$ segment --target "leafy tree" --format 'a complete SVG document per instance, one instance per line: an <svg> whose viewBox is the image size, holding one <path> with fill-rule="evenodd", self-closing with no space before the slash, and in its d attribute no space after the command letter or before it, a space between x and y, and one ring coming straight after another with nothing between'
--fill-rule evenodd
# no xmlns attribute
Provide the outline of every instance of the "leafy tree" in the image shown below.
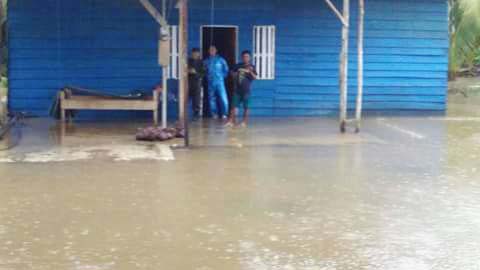
<svg viewBox="0 0 480 270"><path fill-rule="evenodd" d="M450 79L454 79L460 68L465 67L471 69L475 64L479 63L480 57L480 0L449 0L450 14L450 54L449 75Z"/></svg>

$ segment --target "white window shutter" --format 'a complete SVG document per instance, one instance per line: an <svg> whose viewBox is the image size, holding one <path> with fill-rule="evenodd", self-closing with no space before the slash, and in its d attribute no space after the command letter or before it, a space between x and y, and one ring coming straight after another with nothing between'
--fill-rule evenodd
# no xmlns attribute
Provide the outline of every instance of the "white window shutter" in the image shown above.
<svg viewBox="0 0 480 270"><path fill-rule="evenodd" d="M178 79L179 77L179 37L178 26L170 26L169 28L170 40L171 44L170 49L170 64L168 70L168 78L171 79Z"/></svg>
<svg viewBox="0 0 480 270"><path fill-rule="evenodd" d="M253 60L259 74L257 79L266 80L270 80L275 79L275 41L276 33L275 26L254 26L253 37L254 44L253 45L254 51Z"/></svg>

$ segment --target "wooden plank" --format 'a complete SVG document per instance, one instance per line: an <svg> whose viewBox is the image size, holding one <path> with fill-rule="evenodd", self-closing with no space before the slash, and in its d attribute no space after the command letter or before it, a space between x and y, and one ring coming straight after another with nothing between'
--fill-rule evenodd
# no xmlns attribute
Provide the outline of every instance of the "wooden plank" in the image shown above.
<svg viewBox="0 0 480 270"><path fill-rule="evenodd" d="M347 17L345 17L345 13L342 15L332 2L329 0L325 0L325 1L330 8L342 23L344 27L348 27L349 22Z"/></svg>
<svg viewBox="0 0 480 270"><path fill-rule="evenodd" d="M154 125L158 126L158 114L159 96L159 92L156 90L154 90L153 93L153 103L154 101L153 108L153 117ZM165 91L167 89L162 89L162 91Z"/></svg>
<svg viewBox="0 0 480 270"><path fill-rule="evenodd" d="M342 30L342 46L340 56L340 77L339 81L340 91L340 130L342 133L346 132L347 109L348 85L348 61L349 39L349 28L348 24L350 15L350 4L349 0L343 0L343 18L347 23L343 25Z"/></svg>
<svg viewBox="0 0 480 270"><path fill-rule="evenodd" d="M60 117L62 122L65 122L66 118L65 100L66 97L65 92L61 91L63 92L60 92Z"/></svg>
<svg viewBox="0 0 480 270"><path fill-rule="evenodd" d="M158 116L159 94L156 90L151 98L143 100L126 100L86 96L67 96L63 90L60 94L60 112L62 121L66 121L67 111L72 110L100 110L98 111L107 110L132 111L152 111L153 115L154 123L156 126L158 123Z"/></svg>
<svg viewBox="0 0 480 270"><path fill-rule="evenodd" d="M188 55L188 0L179 0L178 4L179 12L179 38L180 58L179 56L180 70L179 82L180 98L179 103L180 107L179 114L179 121L184 129L185 131L184 143L185 147L189 147L190 143L189 136L189 128L188 121L189 123L187 108L188 110L189 93L188 70L188 63L187 59Z"/></svg>
<svg viewBox="0 0 480 270"><path fill-rule="evenodd" d="M139 100L135 99L136 100L130 99L122 99L105 97L89 96L82 96L76 95L78 96L73 96L69 98L66 99L69 100L88 101L96 101L100 99L110 101L108 100L118 101L120 101L118 100L127 102L132 101L153 101L154 99L154 97L147 97L144 99Z"/></svg>
<svg viewBox="0 0 480 270"><path fill-rule="evenodd" d="M168 82L167 78L168 74L168 70L164 67L165 68L162 68L163 75L162 76L162 126L163 128L167 128L168 122Z"/></svg>
<svg viewBox="0 0 480 270"><path fill-rule="evenodd" d="M168 27L168 23L167 22L160 12L151 4L149 0L139 0L140 2L145 8L159 24L163 27Z"/></svg>
<svg viewBox="0 0 480 270"><path fill-rule="evenodd" d="M361 125L363 96L363 90L364 68L363 58L364 52L364 42L363 38L364 30L365 3L365 0L359 0L358 30L358 39L357 43L358 49L358 55L357 86L356 113L356 133L360 132Z"/></svg>
<svg viewBox="0 0 480 270"><path fill-rule="evenodd" d="M72 98L74 99L65 99L62 104L62 108L65 110L134 110L149 111L156 110L157 102L153 101L142 101L110 100L100 99L96 100L92 99L93 100L78 99Z"/></svg>

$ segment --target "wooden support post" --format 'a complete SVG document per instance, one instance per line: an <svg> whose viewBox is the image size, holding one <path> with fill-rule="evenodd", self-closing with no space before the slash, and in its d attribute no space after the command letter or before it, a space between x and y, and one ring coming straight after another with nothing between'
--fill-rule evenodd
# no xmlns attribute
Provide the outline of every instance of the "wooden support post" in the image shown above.
<svg viewBox="0 0 480 270"><path fill-rule="evenodd" d="M365 0L359 0L358 29L358 76L357 74L358 86L356 104L356 133L360 132L361 127L362 113L363 97L363 93L364 61L364 27L365 5Z"/></svg>
<svg viewBox="0 0 480 270"><path fill-rule="evenodd" d="M168 87L167 78L168 74L167 67L162 67L162 128L167 128L168 122Z"/></svg>
<svg viewBox="0 0 480 270"><path fill-rule="evenodd" d="M167 7L166 2L168 0L162 0L162 11L161 13L153 6L149 0L138 0L157 22L160 26L162 28L168 29L169 25L166 19L166 11ZM162 128L166 128L168 123L167 114L168 99L167 78L167 66L162 66L162 124ZM155 113L155 117L156 126L158 123L158 108ZM159 62L162 62L159 57ZM162 32L160 29L160 35ZM159 47L161 44L159 41ZM157 93L157 98L159 97ZM158 49L161 51L161 48Z"/></svg>
<svg viewBox="0 0 480 270"><path fill-rule="evenodd" d="M342 31L342 46L340 56L339 84L340 88L340 131L345 134L346 130L347 121L348 83L348 60L349 38L349 26L350 8L350 4L349 0L343 0L343 18L347 24L343 24Z"/></svg>
<svg viewBox="0 0 480 270"><path fill-rule="evenodd" d="M65 92L63 91L61 91L60 94L60 118L62 122L66 122L66 111L64 107L64 103L66 98Z"/></svg>
<svg viewBox="0 0 480 270"><path fill-rule="evenodd" d="M158 124L158 110L159 98L159 94L157 90L154 90L153 93L153 100L156 105L157 103L157 105L153 110L153 117L154 125L157 126Z"/></svg>
<svg viewBox="0 0 480 270"><path fill-rule="evenodd" d="M144 7L151 15L157 22L159 24L163 27L168 27L168 24L166 20L158 10L153 6L149 0L139 0L140 2Z"/></svg>
<svg viewBox="0 0 480 270"><path fill-rule="evenodd" d="M188 105L189 90L188 81L188 64L187 60L188 54L188 0L179 0L178 4L179 12L179 37L180 55L179 59L180 69L180 75L179 86L180 90L179 101L179 110L180 122L182 126L185 130L185 147L189 147L190 142L189 141L188 113L187 111Z"/></svg>
<svg viewBox="0 0 480 270"><path fill-rule="evenodd" d="M349 24L349 23L338 10L335 5L330 1L332 0L325 0L325 1L330 8L342 23L344 26L348 26Z"/></svg>

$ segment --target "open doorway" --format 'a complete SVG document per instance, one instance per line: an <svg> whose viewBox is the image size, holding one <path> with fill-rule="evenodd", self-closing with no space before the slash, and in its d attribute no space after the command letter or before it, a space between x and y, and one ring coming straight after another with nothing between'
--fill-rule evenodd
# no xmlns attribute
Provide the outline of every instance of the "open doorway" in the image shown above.
<svg viewBox="0 0 480 270"><path fill-rule="evenodd" d="M238 26L221 26L209 25L207 26L201 26L201 48L204 59L207 59L209 55L208 51L210 46L213 45L217 47L219 55L223 57L227 62L231 69L237 62L238 48ZM233 87L234 83L232 78L228 77L226 81L226 86L228 94L230 107L232 99ZM204 115L208 115L209 110L208 106L209 106L208 100L206 100L206 95L204 95ZM204 85L206 90L207 85Z"/></svg>
<svg viewBox="0 0 480 270"><path fill-rule="evenodd" d="M237 44L238 27L234 26L202 26L201 44L203 56L206 58L208 57L208 50L211 45L215 45L217 48L220 55L226 59L229 65L234 65L236 62L238 49Z"/></svg>

